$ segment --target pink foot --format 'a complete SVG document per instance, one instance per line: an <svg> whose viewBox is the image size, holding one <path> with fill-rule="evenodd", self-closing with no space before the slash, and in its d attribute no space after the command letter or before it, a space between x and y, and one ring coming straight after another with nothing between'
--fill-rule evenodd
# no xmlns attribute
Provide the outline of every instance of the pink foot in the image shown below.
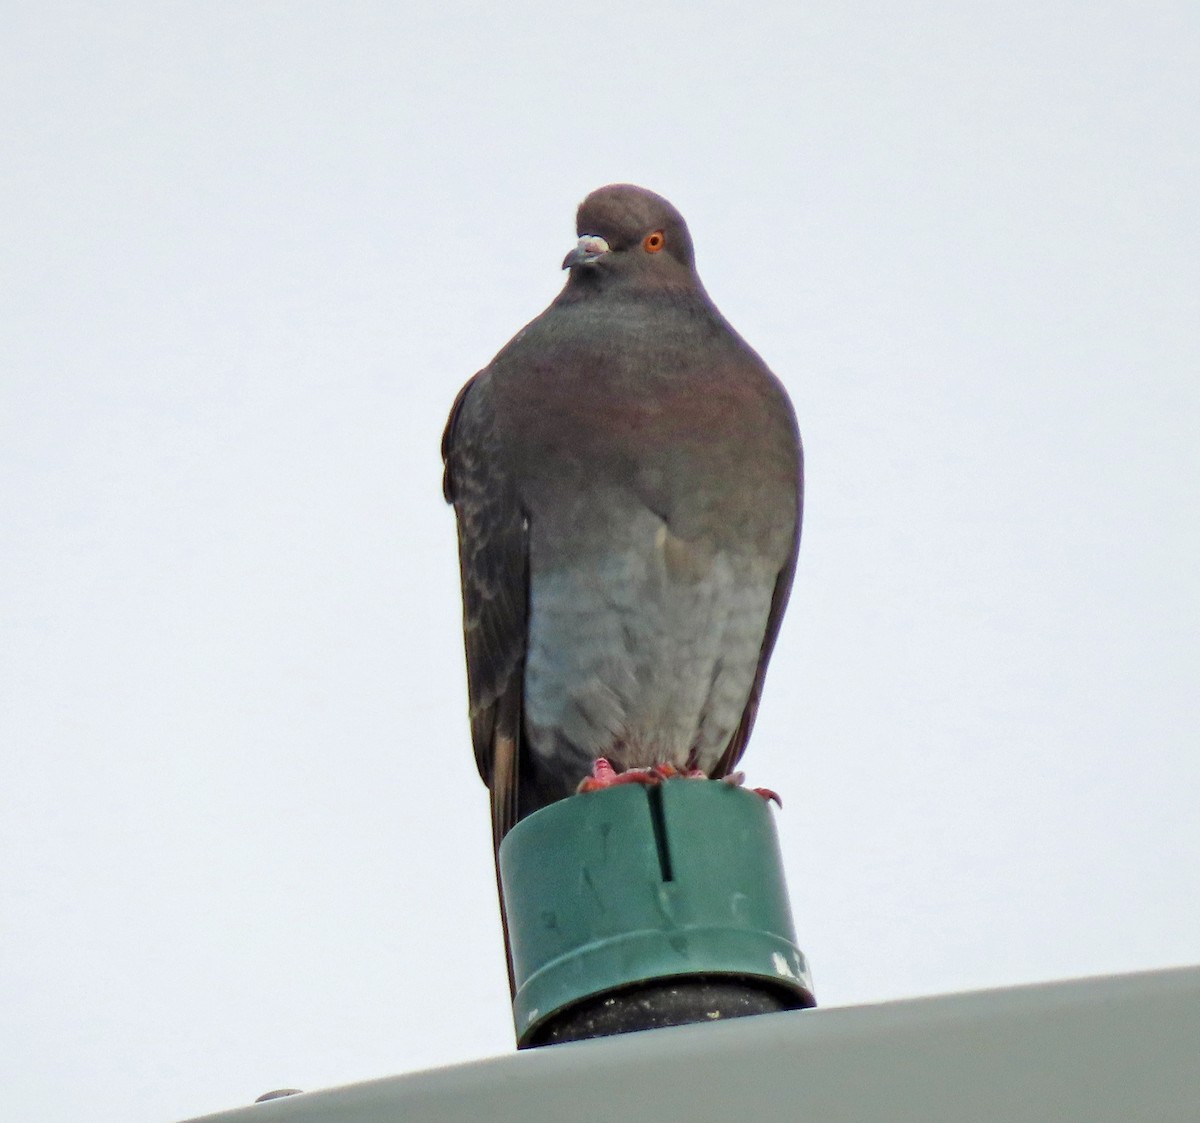
<svg viewBox="0 0 1200 1123"><path fill-rule="evenodd" d="M600 758L594 762L591 774L583 779L577 787L579 793L596 791L621 784L636 783L648 786L656 784L668 779L681 778L692 778L707 779L706 773L693 767L682 771L668 762L655 765L648 769L629 769L619 773L606 758Z"/></svg>
<svg viewBox="0 0 1200 1123"><path fill-rule="evenodd" d="M684 778L689 779L708 779L707 774L701 769L689 766L681 770L669 762L665 762L654 766L649 770L662 779Z"/></svg>
<svg viewBox="0 0 1200 1123"><path fill-rule="evenodd" d="M748 790L758 795L766 802L774 802L781 810L783 805L781 798L776 792L770 789L761 787L755 787ZM741 772L735 772L727 775L723 778L725 782L737 787L744 787L745 774Z"/></svg>
<svg viewBox="0 0 1200 1123"><path fill-rule="evenodd" d="M600 790L622 784L635 783L650 785L659 783L663 777L652 770L638 769L626 770L618 773L607 759L601 758L594 762L591 775L583 779L577 787L577 792L588 792Z"/></svg>

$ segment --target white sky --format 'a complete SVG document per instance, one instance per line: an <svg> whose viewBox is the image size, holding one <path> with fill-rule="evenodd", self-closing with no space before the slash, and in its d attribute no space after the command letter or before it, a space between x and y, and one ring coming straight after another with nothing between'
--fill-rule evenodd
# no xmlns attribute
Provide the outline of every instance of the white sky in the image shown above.
<svg viewBox="0 0 1200 1123"><path fill-rule="evenodd" d="M280 1084L307 1089L499 1053L511 1049L483 791L468 747L453 520L439 493L438 437L456 389L557 292L578 199L601 183L628 179L666 194L689 218L709 293L791 389L806 442L809 492L799 575L746 767L786 801L778 820L800 934L825 1006L1200 960L1200 580L1200 77L1200 12L1194 4L657 4L209 3L198 5L5 4L0 409L0 1117L149 1123L239 1105Z"/></svg>

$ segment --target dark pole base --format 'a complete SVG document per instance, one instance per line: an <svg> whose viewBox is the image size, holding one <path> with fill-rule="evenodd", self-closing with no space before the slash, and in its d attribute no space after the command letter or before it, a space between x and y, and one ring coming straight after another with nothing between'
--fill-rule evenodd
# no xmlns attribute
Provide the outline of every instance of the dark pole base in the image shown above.
<svg viewBox="0 0 1200 1123"><path fill-rule="evenodd" d="M815 1006L811 995L801 994L757 981L715 976L707 977L683 976L675 979L652 980L578 1002L555 1015L538 1027L519 1047L523 1049L657 1028L727 1019Z"/></svg>

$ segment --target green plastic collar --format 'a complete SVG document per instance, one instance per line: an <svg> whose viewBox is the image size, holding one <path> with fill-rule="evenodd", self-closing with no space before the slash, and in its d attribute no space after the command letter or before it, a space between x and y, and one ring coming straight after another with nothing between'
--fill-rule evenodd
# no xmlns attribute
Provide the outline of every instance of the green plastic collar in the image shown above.
<svg viewBox="0 0 1200 1123"><path fill-rule="evenodd" d="M730 976L763 980L798 995L798 1005L814 1004L806 959L797 945L772 813L761 796L719 781L672 780L653 787L629 784L562 800L521 821L503 840L500 861L517 989L513 1012L518 1041L525 1041L543 1020L583 999L648 980L682 976Z"/></svg>

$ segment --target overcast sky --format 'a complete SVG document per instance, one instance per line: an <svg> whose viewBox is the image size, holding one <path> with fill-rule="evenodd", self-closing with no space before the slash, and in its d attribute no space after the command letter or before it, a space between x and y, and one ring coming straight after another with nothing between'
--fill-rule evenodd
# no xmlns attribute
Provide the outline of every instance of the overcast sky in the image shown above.
<svg viewBox="0 0 1200 1123"><path fill-rule="evenodd" d="M199 5L4 3L0 421L0 1117L152 1123L237 1105L281 1084L309 1089L502 1053L512 1048L483 789L469 749L452 511L440 499L438 439L456 389L557 292L578 201L600 183L632 180L667 195L690 221L707 290L793 394L808 454L807 512L798 578L745 768L785 798L778 819L797 923L824 1006L1200 960L1200 220L1200 11L1194 3L665 4L209 3Z"/></svg>

